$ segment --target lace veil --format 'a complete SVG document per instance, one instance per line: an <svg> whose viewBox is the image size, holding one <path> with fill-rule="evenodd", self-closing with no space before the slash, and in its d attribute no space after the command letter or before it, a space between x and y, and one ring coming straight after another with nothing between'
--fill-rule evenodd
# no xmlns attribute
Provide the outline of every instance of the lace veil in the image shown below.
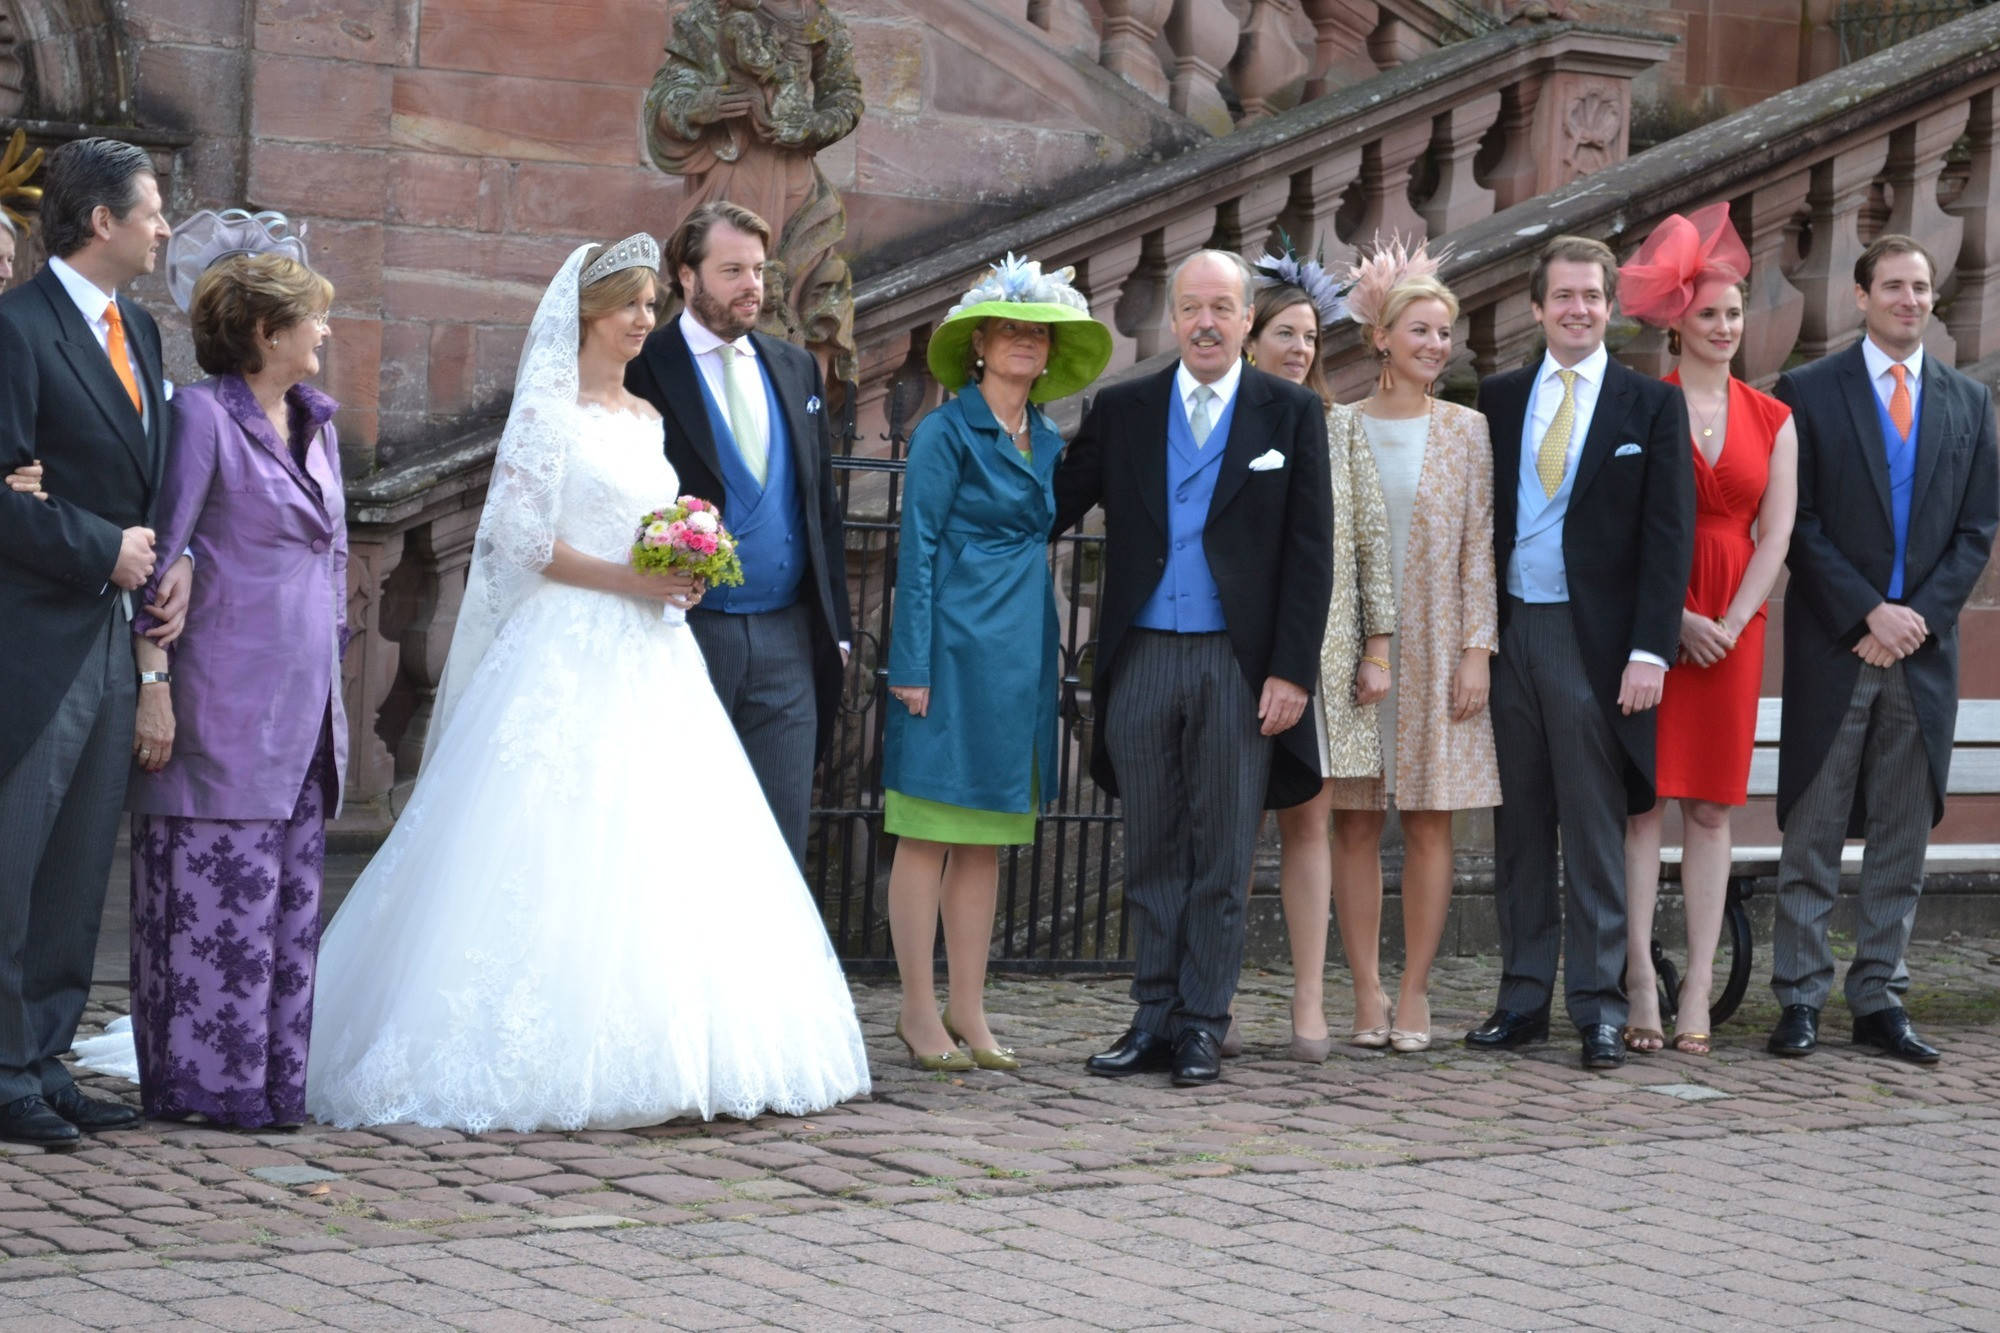
<svg viewBox="0 0 2000 1333"><path fill-rule="evenodd" d="M563 484L568 449L581 430L578 363L580 274L589 245L573 250L542 298L529 330L519 366L512 403L499 445L470 563L465 594L437 694L426 754L434 754L463 692L510 615L530 593L553 556L558 502Z"/></svg>

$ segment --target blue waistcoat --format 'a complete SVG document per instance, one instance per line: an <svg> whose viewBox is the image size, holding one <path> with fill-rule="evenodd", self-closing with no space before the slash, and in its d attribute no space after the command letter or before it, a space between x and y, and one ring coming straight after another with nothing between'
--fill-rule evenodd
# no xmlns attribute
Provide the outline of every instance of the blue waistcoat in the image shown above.
<svg viewBox="0 0 2000 1333"><path fill-rule="evenodd" d="M1893 600L1903 596L1910 513L1917 458L1916 442L1920 431L1922 395L1913 394L1913 415L1910 435L1906 438L1899 434L1886 406L1879 395L1870 391L1876 406L1882 441L1886 450L1895 551L1891 574L1886 596Z"/></svg>
<svg viewBox="0 0 2000 1333"><path fill-rule="evenodd" d="M1179 633L1219 632L1228 629L1217 589L1205 553L1203 538L1222 457L1226 451L1234 409L1241 396L1241 387L1215 419L1206 447L1197 448L1177 386L1170 403L1167 424L1167 502L1169 547L1164 572L1157 586L1135 618L1135 626Z"/></svg>
<svg viewBox="0 0 2000 1333"><path fill-rule="evenodd" d="M1526 438L1533 429L1535 393L1530 394L1524 425L1517 484L1516 541L1504 572L1506 593L1527 603L1564 603L1569 600L1563 539L1565 519L1583 449L1575 449L1567 464L1561 483L1554 496L1545 496L1539 472L1539 441ZM1580 420L1574 424L1577 430L1587 430L1589 422Z"/></svg>
<svg viewBox="0 0 2000 1333"><path fill-rule="evenodd" d="M712 588L703 596L703 609L736 614L753 614L781 610L794 605L808 563L807 536L800 486L796 485L789 426L761 355L753 359L764 384L768 407L767 478L761 487L743 460L726 417L701 374L696 376L717 448L725 492L723 524L736 538L745 580L741 586Z"/></svg>

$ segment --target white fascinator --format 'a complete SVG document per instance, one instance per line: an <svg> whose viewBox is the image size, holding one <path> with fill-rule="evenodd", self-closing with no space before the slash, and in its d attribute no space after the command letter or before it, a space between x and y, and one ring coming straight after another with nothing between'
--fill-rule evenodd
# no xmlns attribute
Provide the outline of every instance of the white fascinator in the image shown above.
<svg viewBox="0 0 2000 1333"><path fill-rule="evenodd" d="M295 229L283 213L267 210L254 213L234 208L221 211L203 210L184 220L172 233L165 252L166 279L170 295L182 312L190 308L195 286L203 272L220 260L236 255L278 253L306 265L305 223Z"/></svg>

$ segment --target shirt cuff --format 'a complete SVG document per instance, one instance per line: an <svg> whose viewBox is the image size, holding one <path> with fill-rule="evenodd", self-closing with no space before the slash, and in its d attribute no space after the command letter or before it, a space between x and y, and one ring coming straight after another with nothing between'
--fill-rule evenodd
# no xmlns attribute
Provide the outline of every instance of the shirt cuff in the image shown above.
<svg viewBox="0 0 2000 1333"><path fill-rule="evenodd" d="M1630 653L1629 662L1634 663L1643 663L1659 667L1663 670L1669 669L1669 664L1662 658L1649 652L1635 649Z"/></svg>
<svg viewBox="0 0 2000 1333"><path fill-rule="evenodd" d="M843 640L838 642L838 646L843 655L851 655L851 642Z"/></svg>

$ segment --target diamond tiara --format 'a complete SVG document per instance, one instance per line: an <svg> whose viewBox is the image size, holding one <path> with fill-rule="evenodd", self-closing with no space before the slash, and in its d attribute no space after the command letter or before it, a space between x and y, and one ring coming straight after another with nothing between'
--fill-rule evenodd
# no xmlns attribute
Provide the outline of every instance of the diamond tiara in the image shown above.
<svg viewBox="0 0 2000 1333"><path fill-rule="evenodd" d="M660 246L650 234L638 233L606 248L584 271L581 278L581 285L587 287L615 272L629 268L644 267L657 271L660 264Z"/></svg>

